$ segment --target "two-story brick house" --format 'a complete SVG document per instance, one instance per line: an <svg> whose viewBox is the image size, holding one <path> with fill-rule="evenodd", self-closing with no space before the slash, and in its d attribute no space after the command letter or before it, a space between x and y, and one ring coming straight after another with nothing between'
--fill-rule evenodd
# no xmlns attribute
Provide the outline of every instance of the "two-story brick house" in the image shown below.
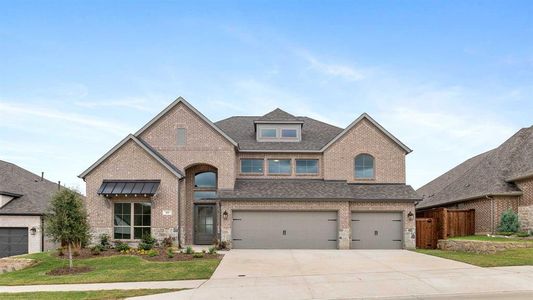
<svg viewBox="0 0 533 300"><path fill-rule="evenodd" d="M218 239L225 241L233 248L414 248L415 242L414 202L420 199L411 187L405 184L405 155L412 151L365 113L344 129L306 117L296 117L279 109L262 116L236 116L213 123L182 98L178 98L136 133L128 136L80 175L86 181L87 207L94 238L105 232L117 240L134 242L147 232L159 239L169 236L175 237L182 245L195 244L211 244Z"/></svg>

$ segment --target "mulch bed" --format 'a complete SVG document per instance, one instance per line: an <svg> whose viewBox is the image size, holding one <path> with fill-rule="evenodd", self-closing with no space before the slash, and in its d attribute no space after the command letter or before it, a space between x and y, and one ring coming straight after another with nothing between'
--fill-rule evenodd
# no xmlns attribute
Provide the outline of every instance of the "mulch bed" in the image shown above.
<svg viewBox="0 0 533 300"><path fill-rule="evenodd" d="M58 276L65 275L71 275L89 272L92 271L92 268L85 266L81 266L79 267L74 267L71 269L68 267L63 267L54 269L46 273L48 275Z"/></svg>
<svg viewBox="0 0 533 300"><path fill-rule="evenodd" d="M73 255L73 259L85 259L103 257L118 256L122 256L129 255L138 256L146 260L153 261L169 262L180 261L184 261L197 260L222 258L224 254L213 254L205 253L202 258L195 258L192 254L178 253L174 253L174 258L169 258L165 249L155 248L159 253L159 255L151 257L147 255L142 255L137 253L133 253L123 254L113 249L109 249L101 252L97 255L95 255L87 248L77 251L77 255ZM68 260L68 251L63 256L59 256L56 252L55 256L62 259Z"/></svg>

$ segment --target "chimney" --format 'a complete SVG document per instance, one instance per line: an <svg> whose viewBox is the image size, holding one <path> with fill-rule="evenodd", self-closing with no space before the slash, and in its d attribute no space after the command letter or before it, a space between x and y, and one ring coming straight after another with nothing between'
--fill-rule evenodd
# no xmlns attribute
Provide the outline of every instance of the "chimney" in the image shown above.
<svg viewBox="0 0 533 300"><path fill-rule="evenodd" d="M61 186L61 181L58 181L58 190L60 190Z"/></svg>
<svg viewBox="0 0 533 300"><path fill-rule="evenodd" d="M44 179L44 172L41 172L41 181L45 180Z"/></svg>

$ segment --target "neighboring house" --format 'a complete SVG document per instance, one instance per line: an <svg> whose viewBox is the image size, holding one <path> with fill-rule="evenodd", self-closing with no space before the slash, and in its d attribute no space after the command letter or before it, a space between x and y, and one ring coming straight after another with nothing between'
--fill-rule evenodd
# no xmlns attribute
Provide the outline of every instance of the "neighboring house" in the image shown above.
<svg viewBox="0 0 533 300"><path fill-rule="evenodd" d="M31 253L54 249L55 245L49 241L43 234L43 217L53 194L58 191L59 184L48 181L44 178L44 174L39 176L28 171L14 164L0 160L0 257Z"/></svg>
<svg viewBox="0 0 533 300"><path fill-rule="evenodd" d="M80 175L86 182L88 214L94 240L104 233L116 240L136 242L147 232L159 239L171 236L179 240L181 244L211 244L217 240L225 241L232 248L415 248L414 202L420 199L413 189L405 183L405 155L412 151L366 114L362 115L346 128L342 129L307 117L296 117L279 109L262 116L236 116L213 123L183 99L178 98L137 132L128 136Z"/></svg>
<svg viewBox="0 0 533 300"><path fill-rule="evenodd" d="M476 233L491 233L497 231L502 213L507 209L511 209L519 214L519 218L524 230L533 230L533 127L523 128L497 148L473 157L440 176L417 190L418 194L424 198L417 206L417 211L440 207L467 209L475 209L475 217Z"/></svg>

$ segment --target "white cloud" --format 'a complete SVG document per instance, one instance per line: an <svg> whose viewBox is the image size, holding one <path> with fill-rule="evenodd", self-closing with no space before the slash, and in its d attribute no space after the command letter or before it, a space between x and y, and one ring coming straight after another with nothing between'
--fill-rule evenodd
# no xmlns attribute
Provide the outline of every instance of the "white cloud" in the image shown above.
<svg viewBox="0 0 533 300"><path fill-rule="evenodd" d="M309 63L309 67L314 70L325 75L335 77L341 78L348 81L358 81L363 79L366 77L362 70L357 69L352 66L344 64L332 63L327 63L318 59L316 56L312 55L309 51L303 50L295 50L294 53L298 56L304 59Z"/></svg>

